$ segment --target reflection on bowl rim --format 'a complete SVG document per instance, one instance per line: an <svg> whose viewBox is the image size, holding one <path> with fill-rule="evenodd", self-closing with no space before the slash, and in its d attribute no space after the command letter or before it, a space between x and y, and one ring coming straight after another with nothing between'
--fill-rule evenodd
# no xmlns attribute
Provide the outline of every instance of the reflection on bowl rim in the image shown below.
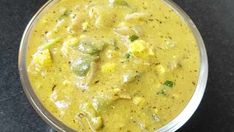
<svg viewBox="0 0 234 132"><path fill-rule="evenodd" d="M192 97L186 106L180 114L178 115L172 120L164 126L157 130L157 131L161 132L176 131L188 121L196 110L200 103L204 94L206 86L208 75L208 60L205 46L202 38L197 28L193 22L187 14L176 4L171 0L164 0L164 2L174 10L177 14L181 16L188 25L191 30L195 36L200 53L200 70L199 77L196 89ZM41 7L39 11L36 13L27 26L23 35L20 46L18 60L18 67L19 69L21 82L25 93L27 97L31 104L44 121L46 122L56 130L59 131L74 131L74 130L68 127L63 123L56 118L49 112L46 110L34 92L30 83L27 72L26 63L26 56L28 44L28 39L32 30L33 27L37 21L47 8L56 3L58 1L56 0L49 0L45 5Z"/></svg>

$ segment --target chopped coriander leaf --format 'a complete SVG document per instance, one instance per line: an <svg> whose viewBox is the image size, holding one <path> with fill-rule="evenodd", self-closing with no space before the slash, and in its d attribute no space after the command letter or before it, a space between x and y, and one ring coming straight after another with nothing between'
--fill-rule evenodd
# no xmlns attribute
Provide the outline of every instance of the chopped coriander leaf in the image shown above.
<svg viewBox="0 0 234 132"><path fill-rule="evenodd" d="M171 88L175 85L175 83L171 81L167 80L162 84L164 85Z"/></svg>
<svg viewBox="0 0 234 132"><path fill-rule="evenodd" d="M126 53L125 56L125 58L129 59L131 57L130 53Z"/></svg>
<svg viewBox="0 0 234 132"><path fill-rule="evenodd" d="M138 39L140 38L136 35L133 35L129 37L129 39L132 43L133 42Z"/></svg>

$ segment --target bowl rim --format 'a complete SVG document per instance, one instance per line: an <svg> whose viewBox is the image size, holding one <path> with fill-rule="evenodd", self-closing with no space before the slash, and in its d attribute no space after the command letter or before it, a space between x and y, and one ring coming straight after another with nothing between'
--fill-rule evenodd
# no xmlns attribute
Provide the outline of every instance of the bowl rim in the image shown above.
<svg viewBox="0 0 234 132"><path fill-rule="evenodd" d="M155 131L163 132L175 131L184 125L191 117L194 113L198 107L204 95L206 87L208 76L208 59L206 50L205 45L200 33L192 20L176 3L171 0L162 0L166 4L176 13L183 19L188 26L192 32L196 40L200 55L200 69L198 81L197 86L191 98L187 104L181 112L167 124ZM42 119L48 124L56 130L64 132L71 131L75 131L67 126L52 115L43 105L35 94L31 85L29 79L27 72L26 64L26 60L28 41L29 38L34 25L46 9L59 1L57 0L49 0L42 6L32 18L28 24L23 34L20 45L18 57L18 69L20 74L20 78L23 89L29 101L33 107Z"/></svg>

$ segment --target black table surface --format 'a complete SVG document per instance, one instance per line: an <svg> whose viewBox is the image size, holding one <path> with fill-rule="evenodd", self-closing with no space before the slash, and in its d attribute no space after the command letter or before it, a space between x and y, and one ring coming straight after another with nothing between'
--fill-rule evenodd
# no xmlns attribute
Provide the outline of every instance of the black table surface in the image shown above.
<svg viewBox="0 0 234 132"><path fill-rule="evenodd" d="M197 131L206 132L229 132L234 131L234 52L234 0L173 0L177 3L187 12L196 24L204 39L208 54L209 62L209 77L206 91L201 104L193 116L179 131L184 132ZM38 116L29 103L22 89L17 68L18 50L22 34L27 24L33 15L47 0L0 0L0 132L48 132L52 129Z"/></svg>

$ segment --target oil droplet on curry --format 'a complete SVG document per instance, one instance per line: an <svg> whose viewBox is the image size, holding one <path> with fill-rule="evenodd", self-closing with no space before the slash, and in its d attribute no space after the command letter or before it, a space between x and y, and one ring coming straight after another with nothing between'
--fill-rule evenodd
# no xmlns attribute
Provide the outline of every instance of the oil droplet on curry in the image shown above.
<svg viewBox="0 0 234 132"><path fill-rule="evenodd" d="M189 27L177 13L162 0L59 0L44 13L42 15L32 30L27 53L27 66L29 78L35 92L38 97L47 110L59 120L71 128L77 131L123 132L154 131L165 125L179 114L184 108L192 96L194 92L198 78L199 66L199 52L195 38Z"/></svg>

